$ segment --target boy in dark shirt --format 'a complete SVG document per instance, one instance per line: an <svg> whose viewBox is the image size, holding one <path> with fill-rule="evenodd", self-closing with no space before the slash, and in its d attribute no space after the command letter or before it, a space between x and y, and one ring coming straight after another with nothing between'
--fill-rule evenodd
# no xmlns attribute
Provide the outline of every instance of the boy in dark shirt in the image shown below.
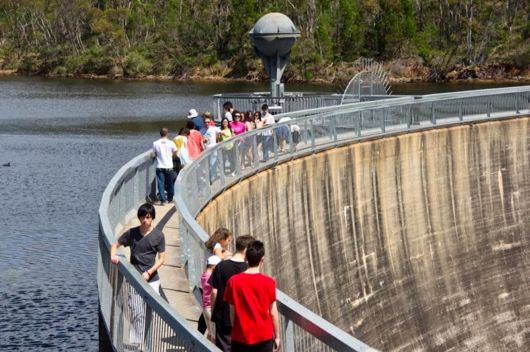
<svg viewBox="0 0 530 352"><path fill-rule="evenodd" d="M146 203L139 207L137 215L140 222L140 226L132 228L123 233L111 247L111 261L115 264L119 263L119 258L116 253L118 248L123 245L131 248L130 262L154 290L159 295L160 282L157 270L163 265L165 258L165 241L164 234L153 226L153 221L155 218L155 209L153 205ZM141 297L131 285L128 302L131 313L131 318L130 343L134 345L139 345L143 341L145 320L145 305Z"/></svg>
<svg viewBox="0 0 530 352"><path fill-rule="evenodd" d="M211 303L212 305L212 320L216 326L216 337L215 335L216 344L222 351L229 352L231 347L231 332L232 326L230 320L229 306L223 300L224 293L228 280L234 275L242 272L246 270L248 266L245 260L245 253L247 246L255 239L249 235L243 235L236 238L236 253L229 259L221 262L217 265L208 282L212 287Z"/></svg>

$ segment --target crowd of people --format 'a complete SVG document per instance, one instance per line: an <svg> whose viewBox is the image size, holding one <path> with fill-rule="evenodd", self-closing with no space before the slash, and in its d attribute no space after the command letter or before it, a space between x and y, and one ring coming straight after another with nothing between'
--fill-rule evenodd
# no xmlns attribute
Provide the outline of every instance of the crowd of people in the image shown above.
<svg viewBox="0 0 530 352"><path fill-rule="evenodd" d="M206 267L200 279L203 311L201 319L204 325L197 328L224 352L275 352L280 350L281 343L280 336L279 316L276 300L276 281L263 273L265 254L264 244L250 235L240 235L235 240L235 253L229 252L233 236L232 232L225 228L218 228L204 244L208 251ZM130 262L156 293L160 295L160 279L157 271L164 263L166 255L164 234L154 226L156 211L152 204L146 203L139 207L137 214L140 225L124 232L112 245L110 251L110 261L117 265L120 260L116 250L122 246L130 247ZM146 307L141 296L133 286L129 286L128 304L130 320L129 349L136 351L143 350L145 337Z"/></svg>
<svg viewBox="0 0 530 352"><path fill-rule="evenodd" d="M199 157L203 151L212 148L221 142L228 141L243 133L291 120L285 117L276 122L267 104L263 104L260 111L251 111L241 112L235 109L230 101L223 104L224 113L218 127L209 112L205 112L201 115L194 109L189 110L187 123L173 140L168 139L168 130L164 128L160 132L160 139L153 143L153 151L157 159L156 174L159 205L172 202L174 193L174 182L179 172L183 167ZM286 152L288 142L295 152L300 140L300 127L295 124L284 124L272 129L268 129L256 134L253 138L244 138L225 143L223 147L223 163L221 170L228 176L237 176L237 170L253 166L256 161L267 162L274 148L280 153ZM218 176L219 170L218 163L220 159L216 151L209 156L210 182L214 181Z"/></svg>
<svg viewBox="0 0 530 352"><path fill-rule="evenodd" d="M204 245L208 251L206 267L200 281L202 292L203 310L198 329L223 351L244 352L248 351L265 352L279 351L280 347L279 318L276 303L276 285L274 279L261 273L265 254L264 244L249 235L238 236L235 241L235 253L229 251L233 236L231 231L225 228L218 228ZM277 124L267 105L263 104L261 111L243 113L235 110L229 101L223 105L224 114L218 127L208 111L201 115L194 109L189 110L187 123L172 140L166 127L160 130L160 138L154 142L152 148L156 161L156 187L158 191L157 206L173 202L175 180L181 169L200 156L202 152L246 132ZM120 260L117 251L120 246L127 246L131 248L130 262L158 295L160 288L158 270L165 260L165 235L153 225L156 213L155 207L148 202L138 208L137 215L140 225L124 232L111 247L109 260L116 265ZM223 150L225 164L222 171L235 176L237 169L252 166L261 153L261 162L267 161L275 144L279 152L285 152L288 141L295 150L300 138L300 128L295 124L285 124L256 134L254 139L244 138L224 143ZM141 350L144 338L146 308L141 296L131 285L128 299L131 321L129 341L133 350ZM209 156L210 182L216 178L217 155L215 151ZM288 117L277 122L289 121Z"/></svg>

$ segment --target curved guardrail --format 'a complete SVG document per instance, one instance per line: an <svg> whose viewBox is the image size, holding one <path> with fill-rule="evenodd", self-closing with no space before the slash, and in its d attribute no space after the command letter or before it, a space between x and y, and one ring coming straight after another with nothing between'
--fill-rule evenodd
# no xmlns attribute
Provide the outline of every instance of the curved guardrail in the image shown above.
<svg viewBox="0 0 530 352"><path fill-rule="evenodd" d="M263 129L253 131L224 142L206 152L181 172L176 185L177 208L181 216L180 234L182 239L183 261L186 265L190 286L197 286L205 260L204 242L208 236L195 220L196 214L217 195L232 185L262 170L298 157L361 140L422 129L474 121L505 118L530 114L530 86L408 97L307 110L278 115L279 118L289 116L292 120ZM163 299L153 293L130 264L124 260L118 265L110 264L109 249L119 229L135 212L137 207L150 192L154 176L153 160L147 151L124 165L112 179L104 192L99 210L98 290L102 317L114 348L118 350L126 349L130 317L127 305L128 294L133 288L140 294L145 305L145 350L154 351L173 349L192 351L207 351L215 348L176 314ZM328 351L369 351L373 349L331 324L278 291L278 304L282 319L284 351ZM300 131L300 142L296 144L292 134L288 132L286 152L279 151L278 145L281 128ZM257 142L270 132L271 159L262 162ZM234 162L236 167L233 173L225 169L226 160ZM249 166L242 169L240 159L243 155L250 159Z"/></svg>
<svg viewBox="0 0 530 352"><path fill-rule="evenodd" d="M144 343L143 350L150 351L182 350L189 351L210 351L215 347L205 339L171 308L167 302L156 294L129 262L125 258L115 265L110 262L110 247L120 233L121 228L131 217L135 216L137 208L150 193L155 174L154 161L150 151L136 157L120 168L108 184L103 194L99 210L99 238L98 269L97 276L100 314L113 349L117 351L135 350L129 339L133 312L128 303L131 291L134 290L142 297L141 308L145 316L144 331Z"/></svg>
<svg viewBox="0 0 530 352"><path fill-rule="evenodd" d="M205 260L204 242L209 237L195 220L201 209L217 195L232 185L264 169L292 159L365 139L446 125L479 120L511 117L529 113L530 97L530 86L398 98L306 110L277 115L276 118L291 117L290 121L283 122L270 127L252 131L219 144L201 155L198 159L182 170L177 180L176 191L177 208L181 216L180 231L184 256L183 261L187 263L190 284L198 283ZM288 351L307 350L309 346L316 346L312 350L364 351L372 349L296 303L278 290L278 304L284 325L283 336ZM288 149L282 153L278 148L281 128L300 131L300 142L296 145L290 132L287 138ZM271 159L262 162L258 144L268 133L271 139ZM251 159L250 166L242 168L242 157ZM235 171L225 169L227 161L235 164Z"/></svg>

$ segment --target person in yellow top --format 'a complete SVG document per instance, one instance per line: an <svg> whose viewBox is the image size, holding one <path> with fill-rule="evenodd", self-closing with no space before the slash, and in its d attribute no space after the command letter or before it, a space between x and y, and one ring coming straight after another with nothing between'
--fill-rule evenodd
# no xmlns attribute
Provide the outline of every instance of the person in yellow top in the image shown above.
<svg viewBox="0 0 530 352"><path fill-rule="evenodd" d="M178 175L179 171L186 165L191 162L191 159L187 147L187 139L190 134L190 130L185 127L179 131L179 135L174 138L173 141L176 146L176 150L175 155L173 159L173 163L174 169Z"/></svg>
<svg viewBox="0 0 530 352"><path fill-rule="evenodd" d="M223 147L224 151L223 155L226 156L224 160L228 160L229 164L229 173L233 176L235 176L236 160L235 161L236 155L234 145L234 143L228 143ZM221 142L225 141L234 137L235 135L233 131L230 126L228 118L223 118L221 121L220 131L218 135L218 141Z"/></svg>

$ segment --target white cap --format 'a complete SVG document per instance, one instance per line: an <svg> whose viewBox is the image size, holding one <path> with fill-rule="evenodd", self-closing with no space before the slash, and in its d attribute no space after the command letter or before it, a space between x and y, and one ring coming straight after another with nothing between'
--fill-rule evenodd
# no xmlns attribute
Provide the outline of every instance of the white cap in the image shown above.
<svg viewBox="0 0 530 352"><path fill-rule="evenodd" d="M209 265L216 265L221 262L221 258L216 255L213 255L208 258L207 263Z"/></svg>
<svg viewBox="0 0 530 352"><path fill-rule="evenodd" d="M196 110L197 109L190 109L188 114L188 118L193 118L198 116L198 114Z"/></svg>

